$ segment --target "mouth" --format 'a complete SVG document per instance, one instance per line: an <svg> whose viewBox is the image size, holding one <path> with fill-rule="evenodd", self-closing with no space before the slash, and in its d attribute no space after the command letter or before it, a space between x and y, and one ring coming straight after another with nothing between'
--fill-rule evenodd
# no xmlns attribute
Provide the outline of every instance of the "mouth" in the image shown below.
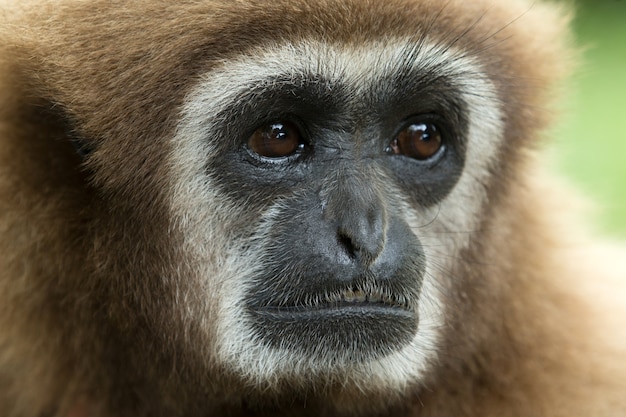
<svg viewBox="0 0 626 417"><path fill-rule="evenodd" d="M406 345L412 340L418 329L418 315L405 296L377 288L348 288L341 290L303 298L295 302L285 302L256 307L248 310L254 327L262 342L272 347L296 351L313 358L350 356L351 360L358 362L369 360L383 356Z"/></svg>
<svg viewBox="0 0 626 417"><path fill-rule="evenodd" d="M323 282L324 285L294 286L273 292L270 287L266 287L249 300L246 311L259 342L270 347L298 352L310 358L344 357L348 355L352 361L361 362L384 356L407 345L417 334L419 321L417 303L419 299L419 286L413 281L400 279L378 280L363 277L349 282Z"/></svg>
<svg viewBox="0 0 626 417"><path fill-rule="evenodd" d="M333 311L368 310L383 312L387 310L395 310L402 311L413 314L413 311L407 298L400 294L396 294L379 287L352 287L317 295L305 297L297 301L284 301L280 303L274 303L261 308L259 310L278 314L282 313L289 314L293 314L311 312Z"/></svg>
<svg viewBox="0 0 626 417"><path fill-rule="evenodd" d="M320 351L349 352L356 361L372 358L403 346L410 341L417 332L418 314L409 302L408 298L380 287L351 287L318 295L255 308L249 310L255 326L263 337L263 341L274 347L290 347L295 350L304 351L307 355L318 356Z"/></svg>

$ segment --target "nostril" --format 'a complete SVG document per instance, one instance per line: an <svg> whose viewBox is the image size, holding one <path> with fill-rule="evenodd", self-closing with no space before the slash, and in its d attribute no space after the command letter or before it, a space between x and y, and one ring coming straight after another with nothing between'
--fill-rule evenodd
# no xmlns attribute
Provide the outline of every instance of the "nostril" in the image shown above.
<svg viewBox="0 0 626 417"><path fill-rule="evenodd" d="M347 255L354 261L357 257L357 253L358 249L355 245L351 237L344 233L339 230L337 234L337 239L340 246L344 248Z"/></svg>
<svg viewBox="0 0 626 417"><path fill-rule="evenodd" d="M340 249L350 260L359 264L364 267L369 266L379 255L383 247L383 240L382 231L378 230L372 230L362 227L345 228L341 227L337 231L336 238Z"/></svg>

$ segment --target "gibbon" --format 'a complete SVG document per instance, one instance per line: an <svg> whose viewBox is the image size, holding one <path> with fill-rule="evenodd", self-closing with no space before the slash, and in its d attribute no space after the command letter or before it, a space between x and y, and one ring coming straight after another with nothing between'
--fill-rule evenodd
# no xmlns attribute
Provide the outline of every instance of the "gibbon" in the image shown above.
<svg viewBox="0 0 626 417"><path fill-rule="evenodd" d="M555 100L575 58L567 30L569 12L556 4L522 0L245 0L1 1L0 11L0 415L7 417L382 416L423 417L557 417L626 416L626 323L623 290L626 277L623 251L588 240L574 209L576 199L541 169L541 143L554 116Z"/></svg>

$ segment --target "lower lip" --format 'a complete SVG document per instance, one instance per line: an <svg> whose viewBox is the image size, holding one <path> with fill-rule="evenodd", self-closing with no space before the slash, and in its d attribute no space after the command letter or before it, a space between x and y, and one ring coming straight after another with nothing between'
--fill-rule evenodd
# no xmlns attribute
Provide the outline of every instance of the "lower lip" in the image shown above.
<svg viewBox="0 0 626 417"><path fill-rule="evenodd" d="M401 307L380 303L340 302L320 304L313 307L275 307L253 308L249 310L252 325L261 342L272 347L298 352L313 360L318 359L326 361L348 356L356 363L380 358L407 345L414 337L418 330L418 316L416 312Z"/></svg>

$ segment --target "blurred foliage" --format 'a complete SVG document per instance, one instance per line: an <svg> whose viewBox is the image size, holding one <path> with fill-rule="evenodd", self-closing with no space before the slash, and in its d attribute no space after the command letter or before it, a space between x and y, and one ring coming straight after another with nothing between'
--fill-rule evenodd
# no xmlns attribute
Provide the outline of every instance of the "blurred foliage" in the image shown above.
<svg viewBox="0 0 626 417"><path fill-rule="evenodd" d="M577 43L583 47L582 65L570 84L565 105L565 116L556 132L554 160L558 168L574 181L601 208L597 223L601 232L618 237L626 237L626 0L579 0L575 3L576 17L573 26Z"/></svg>

